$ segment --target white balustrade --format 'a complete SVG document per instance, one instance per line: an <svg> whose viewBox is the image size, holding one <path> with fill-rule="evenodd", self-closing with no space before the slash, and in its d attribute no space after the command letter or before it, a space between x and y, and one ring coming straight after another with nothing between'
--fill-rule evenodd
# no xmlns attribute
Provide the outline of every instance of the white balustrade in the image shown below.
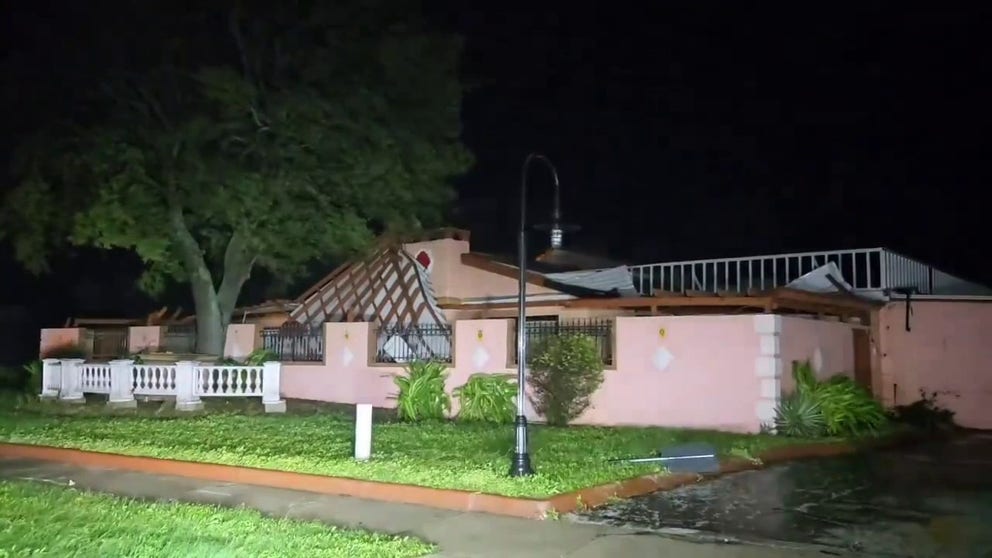
<svg viewBox="0 0 992 558"><path fill-rule="evenodd" d="M286 411L286 402L280 398L281 366L281 362L266 362L263 366L263 392L262 401L265 407L266 412L272 412L281 413Z"/></svg>
<svg viewBox="0 0 992 558"><path fill-rule="evenodd" d="M62 379L61 373L62 371L61 361L57 359L43 359L42 380L42 391L40 395L42 398L49 399L58 398L61 389Z"/></svg>
<svg viewBox="0 0 992 558"><path fill-rule="evenodd" d="M233 366L209 365L191 361L183 361L172 364L136 364L131 360L116 360L109 363L86 363L81 359L46 359L43 363L43 397L57 397L63 401L84 402L84 393L108 394L108 405L130 407L136 406L134 395L175 396L177 411L194 411L203 409L202 397L261 397L267 412L285 412L285 401L280 398L281 362L268 362L261 366L237 365Z"/></svg>
<svg viewBox="0 0 992 558"><path fill-rule="evenodd" d="M203 409L203 404L197 389L197 379L196 374L198 363L193 361L181 361L176 363L176 409L180 411L197 411Z"/></svg>
<svg viewBox="0 0 992 558"><path fill-rule="evenodd" d="M197 366L197 393L204 397L263 396L263 366L248 366L210 365L210 366Z"/></svg>
<svg viewBox="0 0 992 558"><path fill-rule="evenodd" d="M59 400L72 403L85 403L82 387L82 367L84 363L84 359L61 359L61 383L59 393Z"/></svg>
<svg viewBox="0 0 992 558"><path fill-rule="evenodd" d="M732 258L670 262L630 266L632 278L636 289L645 296L659 292L674 292L697 291L747 293L752 290L768 290L784 286L804 275L828 263L836 264L844 278L855 290L864 291L884 290L903 287L915 287L922 294L932 293L934 268L884 248L867 249L811 252Z"/></svg>
<svg viewBox="0 0 992 558"><path fill-rule="evenodd" d="M138 395L165 396L173 396L177 394L176 370L176 364L139 364L133 366L131 379L133 386L134 393Z"/></svg>
<svg viewBox="0 0 992 558"><path fill-rule="evenodd" d="M118 359L110 362L110 389L108 395L108 406L116 408L135 408L137 403L134 397L133 371L134 367L134 361L129 359Z"/></svg>
<svg viewBox="0 0 992 558"><path fill-rule="evenodd" d="M80 367L80 374L79 378L80 390L84 393L90 393L109 394L111 381L111 364L107 363L87 363L83 362Z"/></svg>

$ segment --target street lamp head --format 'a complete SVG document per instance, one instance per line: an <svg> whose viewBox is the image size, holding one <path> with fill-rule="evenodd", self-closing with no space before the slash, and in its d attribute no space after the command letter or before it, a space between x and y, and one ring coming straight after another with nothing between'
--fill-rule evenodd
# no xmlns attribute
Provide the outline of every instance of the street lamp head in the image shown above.
<svg viewBox="0 0 992 558"><path fill-rule="evenodd" d="M562 248L563 244L564 234L580 230L580 227L576 225L563 223L560 219L560 210L556 208L553 216L554 220L551 224L539 224L535 226L536 229L549 232L550 246L552 250L558 250Z"/></svg>

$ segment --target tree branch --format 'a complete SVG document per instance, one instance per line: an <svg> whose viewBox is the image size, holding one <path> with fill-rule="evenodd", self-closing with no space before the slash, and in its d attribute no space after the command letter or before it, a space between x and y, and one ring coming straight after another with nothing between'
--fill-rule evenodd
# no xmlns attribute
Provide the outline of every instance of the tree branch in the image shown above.
<svg viewBox="0 0 992 558"><path fill-rule="evenodd" d="M232 236L225 251L223 278L220 286L217 291L218 303L222 316L228 317L233 311L242 288L249 277L256 258L250 254L244 235L237 230Z"/></svg>

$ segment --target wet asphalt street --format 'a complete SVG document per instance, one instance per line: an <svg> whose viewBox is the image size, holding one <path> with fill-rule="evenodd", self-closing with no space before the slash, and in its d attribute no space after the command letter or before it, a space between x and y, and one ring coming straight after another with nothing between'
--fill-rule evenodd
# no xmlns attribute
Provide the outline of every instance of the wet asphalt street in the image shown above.
<svg viewBox="0 0 992 558"><path fill-rule="evenodd" d="M633 527L702 542L742 542L820 550L825 555L924 557L992 557L992 433L892 450L835 458L801 461L756 471L733 474L707 483L625 501L570 518L574 521Z"/></svg>

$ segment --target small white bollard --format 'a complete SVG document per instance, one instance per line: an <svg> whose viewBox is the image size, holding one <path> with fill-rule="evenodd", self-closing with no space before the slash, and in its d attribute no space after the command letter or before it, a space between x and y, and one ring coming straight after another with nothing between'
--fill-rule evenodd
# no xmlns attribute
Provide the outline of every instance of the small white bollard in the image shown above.
<svg viewBox="0 0 992 558"><path fill-rule="evenodd" d="M367 461L371 455L372 417L372 404L356 404L355 440L354 455L356 460Z"/></svg>

